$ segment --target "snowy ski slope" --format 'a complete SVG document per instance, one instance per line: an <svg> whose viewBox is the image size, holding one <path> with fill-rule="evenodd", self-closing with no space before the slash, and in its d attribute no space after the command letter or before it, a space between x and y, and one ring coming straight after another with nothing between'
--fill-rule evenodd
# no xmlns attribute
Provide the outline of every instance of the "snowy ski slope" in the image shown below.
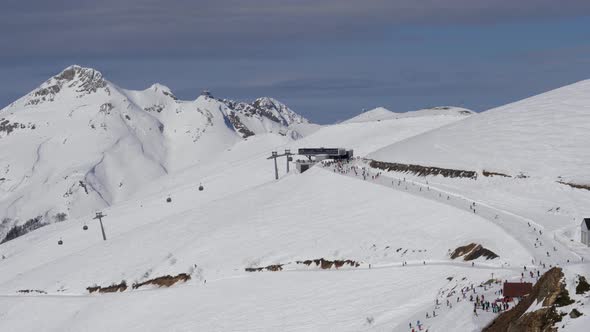
<svg viewBox="0 0 590 332"><path fill-rule="evenodd" d="M487 111L446 127L440 128L412 138L400 144L395 144L372 153L369 157L376 160L409 163L447 168L498 172L514 176L522 173L527 176L584 184L590 184L590 150L588 146L590 139L590 80L586 80L545 93Z"/></svg>

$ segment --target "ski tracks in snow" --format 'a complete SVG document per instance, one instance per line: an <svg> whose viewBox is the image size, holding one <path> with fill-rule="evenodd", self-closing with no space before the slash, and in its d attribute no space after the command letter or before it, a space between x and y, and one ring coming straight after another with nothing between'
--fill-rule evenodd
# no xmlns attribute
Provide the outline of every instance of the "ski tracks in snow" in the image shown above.
<svg viewBox="0 0 590 332"><path fill-rule="evenodd" d="M445 190L423 183L408 180L403 177L392 177L390 172L386 176L382 174L376 178L372 178L377 172L367 174L366 181L372 183L448 205L460 209L464 209L495 224L501 228L509 235L516 239L529 253L535 259L533 264L528 266L535 266L541 262L554 265L566 264L567 260L579 261L582 257L571 248L556 240L549 234L543 233L544 227L531 219L519 215L490 205L483 202L471 199L463 195ZM363 167L367 170L371 169L368 165L362 162L353 162L350 166L355 166L361 171ZM352 177L363 181L361 174L357 176L353 173L343 174L336 170L335 174ZM537 243L544 243L544 245L533 247ZM549 252L553 256L545 256L545 252ZM331 166L329 169L334 170Z"/></svg>

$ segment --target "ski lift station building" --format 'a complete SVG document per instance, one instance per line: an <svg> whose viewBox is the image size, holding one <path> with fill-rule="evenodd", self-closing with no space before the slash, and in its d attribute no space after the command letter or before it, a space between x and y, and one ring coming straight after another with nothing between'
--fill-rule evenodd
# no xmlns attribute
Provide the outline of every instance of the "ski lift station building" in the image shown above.
<svg viewBox="0 0 590 332"><path fill-rule="evenodd" d="M298 160L296 164L297 170L301 173L307 170L319 161L328 159L337 160L347 160L353 158L353 150L351 149L348 150L344 148L326 148L323 147L319 148L302 148L298 149L298 155L306 156L309 160Z"/></svg>

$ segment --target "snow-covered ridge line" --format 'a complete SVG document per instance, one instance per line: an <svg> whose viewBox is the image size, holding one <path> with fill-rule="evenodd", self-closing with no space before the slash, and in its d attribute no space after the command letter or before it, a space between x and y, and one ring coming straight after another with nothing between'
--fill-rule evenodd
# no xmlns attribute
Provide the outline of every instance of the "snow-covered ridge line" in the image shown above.
<svg viewBox="0 0 590 332"><path fill-rule="evenodd" d="M472 111L464 108L452 106L439 106L435 107L400 113L391 111L383 107L378 107L364 112L352 118L342 122L343 123L360 123L376 121L382 121L407 118L419 117L446 116L465 117L476 114Z"/></svg>
<svg viewBox="0 0 590 332"><path fill-rule="evenodd" d="M305 136L308 132L300 127L309 125L309 121L275 99L260 98L251 103L237 102L217 99L206 93L191 101L179 100L167 86L157 83L144 90L129 90L121 88L106 79L102 73L94 69L72 65L43 82L40 86L0 111L0 242L9 234L20 234L35 227L20 227L31 220L38 220L34 226L55 222L54 216L65 215L69 218L81 216L122 201L150 182L184 168L209 161L231 150L233 146L253 135L276 135L285 138L285 142Z"/></svg>

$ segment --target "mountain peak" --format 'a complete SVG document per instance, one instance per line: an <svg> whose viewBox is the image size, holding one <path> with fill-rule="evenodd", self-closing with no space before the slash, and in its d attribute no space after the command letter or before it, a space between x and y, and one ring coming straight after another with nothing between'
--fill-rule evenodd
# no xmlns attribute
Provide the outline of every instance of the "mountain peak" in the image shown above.
<svg viewBox="0 0 590 332"><path fill-rule="evenodd" d="M78 65L72 65L67 67L63 70L57 75L53 76L53 79L70 81L77 77L76 76L85 78L94 79L102 79L102 75L99 71L92 68L83 67Z"/></svg>
<svg viewBox="0 0 590 332"><path fill-rule="evenodd" d="M383 107L379 107L372 109L368 110L364 110L363 112L356 116L343 122L344 123L366 122L373 121L379 121L394 118L396 113L389 110Z"/></svg>
<svg viewBox="0 0 590 332"><path fill-rule="evenodd" d="M174 100L178 100L178 98L172 93L170 88L162 84L158 83L155 83L151 85L147 90L151 90L155 92L159 92L173 99Z"/></svg>
<svg viewBox="0 0 590 332"><path fill-rule="evenodd" d="M287 106L279 101L273 98L267 97L259 97L251 104L254 108L268 112L278 119L283 125L288 126L292 124L301 123L308 123L309 121L305 118L292 110Z"/></svg>
<svg viewBox="0 0 590 332"><path fill-rule="evenodd" d="M257 105L260 107L264 107L266 108L271 107L278 108L287 106L273 98L269 97L259 97L252 103Z"/></svg>
<svg viewBox="0 0 590 332"><path fill-rule="evenodd" d="M40 86L24 97L25 101L23 106L37 105L46 102L52 102L61 91L66 90L71 90L76 97L80 97L97 92L99 90L104 88L107 93L111 93L107 86L107 82L103 77L101 73L95 69L82 67L78 65L71 65L66 68L56 75L47 80Z"/></svg>

